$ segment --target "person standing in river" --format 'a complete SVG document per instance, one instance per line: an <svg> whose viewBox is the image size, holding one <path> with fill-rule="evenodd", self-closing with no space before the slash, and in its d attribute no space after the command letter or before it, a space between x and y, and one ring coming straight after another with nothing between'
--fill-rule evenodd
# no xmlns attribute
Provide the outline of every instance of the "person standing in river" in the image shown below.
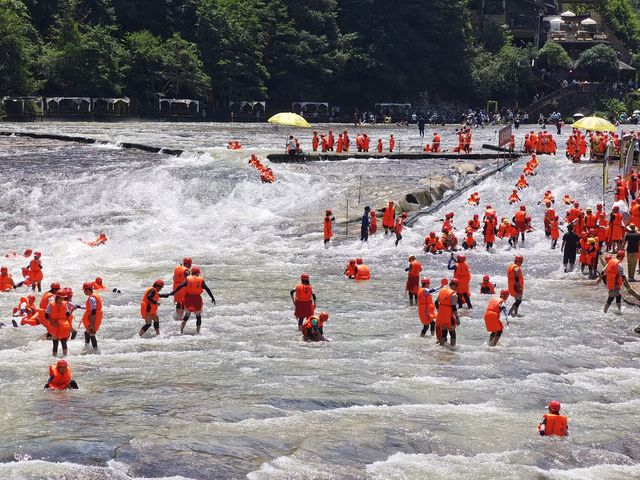
<svg viewBox="0 0 640 480"><path fill-rule="evenodd" d="M564 254L563 259L564 272L567 273L573 271L580 238L573 230L573 225L569 224L567 227L567 232L563 235L561 247L561 251Z"/></svg>
<svg viewBox="0 0 640 480"><path fill-rule="evenodd" d="M365 206L364 211L361 222L361 235L360 240L364 242L368 241L369 234L370 220L370 213L371 209L370 206Z"/></svg>
<svg viewBox="0 0 640 480"><path fill-rule="evenodd" d="M524 287L524 275L521 267L524 259L521 255L516 255L513 263L510 264L507 269L508 285L509 294L515 299L515 303L511 307L509 311L509 316L515 317L519 317L523 316L518 311L523 299Z"/></svg>
<svg viewBox="0 0 640 480"><path fill-rule="evenodd" d="M420 138L424 138L425 128L425 120L423 116L420 116L420 117L417 123L419 131L419 134Z"/></svg>
<svg viewBox="0 0 640 480"><path fill-rule="evenodd" d="M316 304L316 297L313 288L310 284L310 279L308 273L302 273L300 277L301 283L297 284L295 288L290 291L290 295L295 308L294 315L297 319L299 328L300 330L305 319L314 315Z"/></svg>

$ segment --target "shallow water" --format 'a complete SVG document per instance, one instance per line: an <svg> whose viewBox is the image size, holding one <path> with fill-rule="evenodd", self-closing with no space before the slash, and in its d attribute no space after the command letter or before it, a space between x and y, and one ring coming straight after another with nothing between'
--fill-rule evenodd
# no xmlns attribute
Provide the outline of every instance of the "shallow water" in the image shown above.
<svg viewBox="0 0 640 480"><path fill-rule="evenodd" d="M75 479L184 478L390 479L455 478L466 479L617 479L640 478L638 337L633 332L638 312L627 305L622 316L600 313L607 292L576 275L561 274L561 252L552 250L540 230L530 235L525 248L526 301L520 309L526 316L511 322L497 348L489 349L482 316L488 298L476 294L481 276L488 273L500 288L506 284L506 267L513 255L500 240L495 253L477 251L467 255L472 271L474 309L463 314L456 350L437 347L432 338L419 338L420 322L403 293L407 255L419 252L424 235L438 227L444 211L455 211L458 228L490 201L504 217L514 214L506 199L522 166L517 164L478 186L483 206L471 208L461 198L409 229L399 247L379 235L362 247L352 231L345 238L344 225L336 225L337 240L328 250L322 246L321 219L325 208L333 208L340 223L344 218L347 198L355 208L384 201L386 187L448 170L447 161L355 161L273 166L279 181L271 185L259 184L256 172L246 164L248 152L227 152L225 142L233 137L262 154L280 144L287 133L268 126L151 123L107 124L44 123L1 127L93 136L112 143L103 147L13 138L0 139L1 178L0 250L42 249L46 284L56 280L74 288L76 303L84 303L80 284L101 274L107 286L120 288L121 294L105 293L105 320L98 336L102 355L81 355L81 340L71 342L69 359L81 389L72 393L43 392L51 343L39 340L42 328L0 328L0 360L4 366L0 380L0 477ZM170 281L172 269L185 254L195 259L216 296L217 306L206 303L201 336L179 335L169 299L161 307L161 337L139 339L139 298L156 277ZM541 192L550 187L558 198L569 192L585 206L598 202L599 166L572 165L560 158L541 158L541 172L522 196L539 228L542 223ZM298 336L289 295L301 271L309 271L321 308L332 315L326 329L333 343L304 344ZM562 440L538 437L535 428L550 398L560 398L570 419L570 437ZM373 281L355 284L340 277L347 259L359 255L372 267ZM189 150L179 158L117 149L122 140ZM394 132L401 148L420 147L414 128L376 127L372 136ZM420 256L430 278L448 277L446 256ZM111 238L105 247L92 249L77 241L105 230ZM9 313L19 293L0 295L0 311ZM495 138L494 128L476 132L476 147ZM25 262L7 261L15 277ZM444 134L449 146L456 142L451 128ZM358 206L360 175L366 188ZM310 131L296 133L308 143Z"/></svg>

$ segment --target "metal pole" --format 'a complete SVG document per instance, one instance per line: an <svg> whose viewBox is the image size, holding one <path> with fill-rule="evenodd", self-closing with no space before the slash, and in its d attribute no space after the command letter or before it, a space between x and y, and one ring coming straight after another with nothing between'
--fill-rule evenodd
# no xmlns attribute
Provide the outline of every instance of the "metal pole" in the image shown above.
<svg viewBox="0 0 640 480"><path fill-rule="evenodd" d="M359 185L358 200L358 204L362 203L361 202L361 193L362 179L362 175L360 175L359 180Z"/></svg>
<svg viewBox="0 0 640 480"><path fill-rule="evenodd" d="M349 202L347 197L346 204L346 235L348 238L348 234L349 216Z"/></svg>

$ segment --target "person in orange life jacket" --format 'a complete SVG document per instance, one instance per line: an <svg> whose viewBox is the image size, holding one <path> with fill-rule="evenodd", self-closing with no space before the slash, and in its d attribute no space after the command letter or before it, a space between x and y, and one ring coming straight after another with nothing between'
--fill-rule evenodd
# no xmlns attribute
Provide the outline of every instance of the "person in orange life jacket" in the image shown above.
<svg viewBox="0 0 640 480"><path fill-rule="evenodd" d="M10 289L15 289L23 285L25 281L21 281L17 285L8 271L8 269L5 265L0 268L0 292L6 292L12 290Z"/></svg>
<svg viewBox="0 0 640 480"><path fill-rule="evenodd" d="M190 274L189 270L192 265L192 259L188 257L184 257L182 263L174 268L172 288L175 289L182 283L183 283ZM174 296L174 300L177 316L176 320L182 319L184 314L184 300L186 292L183 290Z"/></svg>
<svg viewBox="0 0 640 480"><path fill-rule="evenodd" d="M382 209L383 214L382 221L382 227L383 225L385 235L387 235L390 230L393 231L395 222L395 207L393 201L389 201L387 206Z"/></svg>
<svg viewBox="0 0 640 480"><path fill-rule="evenodd" d="M324 323L328 321L329 317L328 313L323 311L317 316L311 316L305 319L302 324L301 329L304 341L322 341L326 340L323 334L323 329Z"/></svg>
<svg viewBox="0 0 640 480"><path fill-rule="evenodd" d="M377 231L377 219L375 210L372 209L370 213L370 223L369 234L371 235L375 235Z"/></svg>
<svg viewBox="0 0 640 480"><path fill-rule="evenodd" d="M431 296L431 294L439 290L440 289L430 289L431 283L429 278L421 278L421 287L418 291L417 297L417 301L419 317L423 326L420 336L424 337L429 330L432 336L435 334L435 320L436 316L435 305Z"/></svg>
<svg viewBox="0 0 640 480"><path fill-rule="evenodd" d="M395 246L397 247L399 242L402 238L402 232L404 228L404 221L405 223L407 217L407 213L403 212L400 218L396 219L394 229L396 236Z"/></svg>
<svg viewBox="0 0 640 480"><path fill-rule="evenodd" d="M34 253L34 257L26 268L29 270L29 280L31 281L31 285L33 292L37 288L39 293L41 290L41 284L43 277L42 264L40 259L41 257L41 252L37 251Z"/></svg>
<svg viewBox="0 0 640 480"><path fill-rule="evenodd" d="M483 294L495 294L495 288L496 284L492 283L489 276L488 275L484 275L482 279L482 281L480 285L480 293Z"/></svg>
<svg viewBox="0 0 640 480"><path fill-rule="evenodd" d="M216 304L215 298L207 285L201 275L201 270L198 266L191 267L191 275L187 277L185 281L172 291L169 295L173 295L181 289L186 288L185 305L186 312L181 325L181 332L182 334L189 318L192 311L196 315L196 333L200 333L200 329L202 321L201 312L202 314L202 290L206 291L214 305Z"/></svg>
<svg viewBox="0 0 640 480"><path fill-rule="evenodd" d="M332 229L335 218L332 213L332 210L328 209L325 211L323 236L325 246L330 241L333 235Z"/></svg>
<svg viewBox="0 0 640 480"><path fill-rule="evenodd" d="M521 268L524 258L520 255L516 255L513 262L507 267L508 285L509 294L515 299L515 303L511 307L509 311L509 316L518 317L523 316L518 313L519 306L522 302L524 290L524 276Z"/></svg>
<svg viewBox="0 0 640 480"><path fill-rule="evenodd" d="M57 390L78 389L78 385L76 381L72 379L72 373L67 361L61 358L55 365L49 365L49 378L44 387L46 389Z"/></svg>
<svg viewBox="0 0 640 480"><path fill-rule="evenodd" d="M561 247L561 252L564 252L563 259L564 272L567 273L573 271L574 266L576 259L576 255L579 245L579 237L573 230L573 225L569 224L567 227L567 232L563 236Z"/></svg>
<svg viewBox="0 0 640 480"><path fill-rule="evenodd" d="M350 259L348 264L347 265L343 274L345 276L350 279L354 279L357 272L357 266L356 259Z"/></svg>
<svg viewBox="0 0 640 480"><path fill-rule="evenodd" d="M538 426L538 431L541 436L567 436L568 434L567 417L560 415L561 403L556 400L551 400L548 405L548 414L545 414L542 421Z"/></svg>
<svg viewBox="0 0 640 480"><path fill-rule="evenodd" d="M363 258L356 258L356 269L355 280L370 280L371 276L370 271L368 266L363 264Z"/></svg>
<svg viewBox="0 0 640 480"><path fill-rule="evenodd" d="M456 346L456 326L460 325L460 322L457 310L458 299L457 296L458 280L454 278L449 282L449 286L444 285L440 291L434 305L437 307L436 326L437 342L442 346L447 340L447 334L450 333L450 346Z"/></svg>
<svg viewBox="0 0 640 480"><path fill-rule="evenodd" d="M319 139L317 131L315 131L313 132L312 143L312 150L313 152L317 152L319 143Z"/></svg>
<svg viewBox="0 0 640 480"><path fill-rule="evenodd" d="M58 352L58 347L61 342L64 355L68 355L68 351L67 342L69 338L71 310L67 307L66 297L63 291L59 290L55 293L54 302L48 304L45 310L45 318L49 325L47 328L52 335L53 347L52 353L55 357Z"/></svg>
<svg viewBox="0 0 640 480"><path fill-rule="evenodd" d="M524 245L525 241L525 234L530 227L527 221L526 206L521 205L519 209L512 218L512 220L517 229L519 230L521 238L521 245Z"/></svg>
<svg viewBox="0 0 640 480"><path fill-rule="evenodd" d="M625 279L624 268L622 262L624 260L625 254L624 250L619 250L616 255L616 258L613 258L608 261L606 266L600 275L596 283L599 284L604 278L608 292L608 297L604 309L604 313L607 313L609 308L615 298L618 315L621 313L621 304L622 300L621 291L622 286Z"/></svg>
<svg viewBox="0 0 640 480"><path fill-rule="evenodd" d="M558 239L559 239L560 229L558 225L559 221L559 216L555 215L549 222L549 235L551 239L551 248L554 249L556 248Z"/></svg>
<svg viewBox="0 0 640 480"><path fill-rule="evenodd" d="M410 306L413 306L415 298L417 305L417 294L419 289L419 285L420 273L422 270L422 266L421 262L417 261L415 255L411 255L408 257L409 265L405 270L408 274L405 289L408 293L409 296Z"/></svg>
<svg viewBox="0 0 640 480"><path fill-rule="evenodd" d="M62 290L65 297L67 304L67 308L71 315L69 318L69 327L71 335L69 339L74 340L77 335L77 331L73 325L73 314L74 310L79 309L84 309L81 305L74 304L72 301L73 293L72 289L70 287L66 287Z"/></svg>
<svg viewBox="0 0 640 480"><path fill-rule="evenodd" d="M83 285L83 291L87 297L83 319L83 324L85 328L84 336L86 347L90 342L95 351L97 348L97 343L96 334L100 327L102 320L103 312L102 300L99 295L95 294L93 290L93 286L91 282L85 282Z"/></svg>
<svg viewBox="0 0 640 480"><path fill-rule="evenodd" d="M473 236L473 232L468 232L465 239L464 239L462 243L462 247L466 250L470 249L474 249L476 245L476 242Z"/></svg>
<svg viewBox="0 0 640 480"><path fill-rule="evenodd" d="M300 277L302 282L289 292L295 307L294 315L298 320L298 325L300 329L304 320L304 319L313 315L316 307L316 297L312 287L310 284L309 275L306 273L302 273Z"/></svg>
<svg viewBox="0 0 640 480"><path fill-rule="evenodd" d="M452 251L448 264L448 270L454 270L454 278L458 280L458 287L457 291L458 301L458 307L462 308L464 302L470 310L473 308L470 300L469 283L470 285L471 276L465 255L459 254L456 260Z"/></svg>
<svg viewBox="0 0 640 480"><path fill-rule="evenodd" d="M147 288L142 298L141 305L141 316L145 321L145 325L143 325L138 335L142 337L151 326L153 322L153 325L157 336L160 334L160 326L159 317L157 313L160 298L168 298L169 294L161 294L159 293L164 286L164 281L161 279L157 279L151 287Z"/></svg>
<svg viewBox="0 0 640 480"><path fill-rule="evenodd" d="M485 326L490 335L488 342L489 346L496 346L503 332L504 327L500 319L500 313L504 314L507 325L509 325L505 303L509 296L509 290L503 289L500 293L500 297L495 297L490 300L484 315Z"/></svg>
<svg viewBox="0 0 640 480"><path fill-rule="evenodd" d="M371 209L369 206L365 206L364 211L361 222L361 235L360 240L366 242L368 241L370 221L370 213Z"/></svg>

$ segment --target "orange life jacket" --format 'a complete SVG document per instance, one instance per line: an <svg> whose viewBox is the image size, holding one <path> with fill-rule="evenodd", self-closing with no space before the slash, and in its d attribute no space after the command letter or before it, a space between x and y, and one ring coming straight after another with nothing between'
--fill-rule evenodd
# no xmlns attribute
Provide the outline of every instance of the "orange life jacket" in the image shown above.
<svg viewBox="0 0 640 480"><path fill-rule="evenodd" d="M414 261L410 263L408 275L410 277L419 277L421 270L422 272L422 266L420 261L414 260Z"/></svg>
<svg viewBox="0 0 640 480"><path fill-rule="evenodd" d="M187 283L185 287L186 294L198 295L202 295L203 289L204 279L201 277L192 275L188 275L186 279Z"/></svg>
<svg viewBox="0 0 640 480"><path fill-rule="evenodd" d="M141 317L145 318L149 315L157 315L158 304L160 297L158 292L155 287L150 287L145 290L142 298L141 305ZM148 301L147 296L152 289L154 292L153 300L157 303L152 303Z"/></svg>
<svg viewBox="0 0 640 480"><path fill-rule="evenodd" d="M48 332L58 339L65 339L69 337L72 319L67 315L68 309L68 301L63 301L59 304L54 302L50 304L49 319L49 327L47 328Z"/></svg>
<svg viewBox="0 0 640 480"><path fill-rule="evenodd" d="M39 307L39 308L43 309L47 309L46 308L50 302L51 298L53 298L55 294L50 292L51 291L46 291L42 296L40 300Z"/></svg>
<svg viewBox="0 0 640 480"><path fill-rule="evenodd" d="M61 373L56 365L49 365L49 376L53 377L49 383L49 388L55 390L63 390L67 388L71 381L72 377L72 369L68 366L66 369L65 375Z"/></svg>
<svg viewBox="0 0 640 480"><path fill-rule="evenodd" d="M455 318L453 314L452 302L452 298L456 293L448 286L441 289L438 295L438 311L436 317L436 326L447 329L455 328Z"/></svg>
<svg viewBox="0 0 640 480"><path fill-rule="evenodd" d="M489 290L490 293L493 294L495 293L495 289L493 284L489 281L485 281L483 280L480 285L481 291L485 289Z"/></svg>
<svg viewBox="0 0 640 480"><path fill-rule="evenodd" d="M431 294L429 293L429 289L424 288L420 288L417 295L418 303L418 307L419 317L423 325L431 324L429 323L435 319L437 314L436 313L435 306Z"/></svg>
<svg viewBox="0 0 640 480"><path fill-rule="evenodd" d="M521 210L518 210L515 214L514 219L515 217L515 223L519 226L525 225L526 223L526 212Z"/></svg>
<svg viewBox="0 0 640 480"><path fill-rule="evenodd" d="M348 277L353 277L355 274L355 266L350 263L346 266L345 270L344 275Z"/></svg>
<svg viewBox="0 0 640 480"><path fill-rule="evenodd" d="M487 331L492 332L497 332L503 330L503 325L500 320L500 315L501 309L505 302L502 298L498 297L493 297L489 302L484 317L485 324Z"/></svg>
<svg viewBox="0 0 640 480"><path fill-rule="evenodd" d="M458 294L462 294L465 293L470 294L469 288L471 277L468 264L465 262L460 262L456 264L454 276L459 282L458 289Z"/></svg>
<svg viewBox="0 0 640 480"><path fill-rule="evenodd" d="M94 329L96 333L99 330L103 316L103 302L100 296L94 293L87 298L85 305L85 310L82 321L86 330L90 327L91 304L90 300L92 296L96 301L96 310L94 324Z"/></svg>
<svg viewBox="0 0 640 480"><path fill-rule="evenodd" d="M622 285L622 279L618 272L618 268L621 262L618 258L613 258L607 263L605 272L606 274L606 285L608 290L620 289Z"/></svg>
<svg viewBox="0 0 640 480"><path fill-rule="evenodd" d="M394 224L395 216L395 208L392 206L387 205L384 212L382 222L383 227L392 228L393 228Z"/></svg>
<svg viewBox="0 0 640 480"><path fill-rule="evenodd" d="M41 265L39 261L34 259L30 261L29 268L29 276L30 280L34 282L40 282L43 278L43 274Z"/></svg>
<svg viewBox="0 0 640 480"><path fill-rule="evenodd" d="M174 270L173 277L173 288L174 290L181 284L186 280L186 273L188 270L188 268L182 265L178 265Z"/></svg>
<svg viewBox="0 0 640 480"><path fill-rule="evenodd" d="M11 274L7 274L6 276L4 275L0 275L0 291L8 291L12 289L13 287L13 280Z"/></svg>
<svg viewBox="0 0 640 480"><path fill-rule="evenodd" d="M332 220L330 216L325 216L324 219L324 240L328 240L332 238Z"/></svg>
<svg viewBox="0 0 640 480"><path fill-rule="evenodd" d="M311 285L298 284L295 289L295 301L312 301L312 295L313 291Z"/></svg>
<svg viewBox="0 0 640 480"><path fill-rule="evenodd" d="M521 267L512 262L508 267L507 271L508 277L508 287L510 295L514 297L521 295L524 291L524 276ZM519 274L519 279L520 293L516 292L515 285L516 285L515 274L517 270Z"/></svg>
<svg viewBox="0 0 640 480"><path fill-rule="evenodd" d="M355 276L355 280L369 280L371 277L369 267L365 265L362 264L357 266L357 271Z"/></svg>
<svg viewBox="0 0 640 480"><path fill-rule="evenodd" d="M568 431L567 422L567 417L562 415L554 414L544 414L545 424L545 436L566 436Z"/></svg>

